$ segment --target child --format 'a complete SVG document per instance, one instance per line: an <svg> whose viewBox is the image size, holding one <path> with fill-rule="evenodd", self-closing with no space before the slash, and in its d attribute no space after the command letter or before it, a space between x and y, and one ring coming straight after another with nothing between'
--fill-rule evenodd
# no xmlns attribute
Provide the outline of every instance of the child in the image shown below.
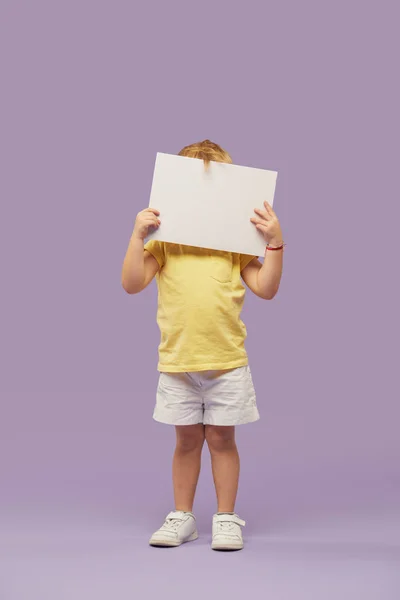
<svg viewBox="0 0 400 600"><path fill-rule="evenodd" d="M149 240L144 244L150 228L160 226L159 210L146 208L138 213L123 265L122 284L127 293L134 294L144 290L155 276L158 288L158 309L157 320L161 334L158 369L159 375L156 404L153 417L157 421L174 425L176 432L176 447L173 460L173 480L175 509L168 514L163 525L150 539L150 545L177 546L198 537L193 505L200 468L202 447L206 440L210 453L218 506L212 525L212 548L222 550L242 549L243 545L241 526L245 524L234 511L239 479L239 456L235 441L235 426L259 420L253 382L244 343L247 332L240 316L246 292L240 277L257 296L270 300L277 294L282 273L283 251L282 233L276 214L266 201L265 210L254 209L256 215L249 220L264 234L267 245L263 264L254 256ZM232 163L230 155L216 143L207 140L182 148L178 155L204 160L206 168L214 161Z"/></svg>

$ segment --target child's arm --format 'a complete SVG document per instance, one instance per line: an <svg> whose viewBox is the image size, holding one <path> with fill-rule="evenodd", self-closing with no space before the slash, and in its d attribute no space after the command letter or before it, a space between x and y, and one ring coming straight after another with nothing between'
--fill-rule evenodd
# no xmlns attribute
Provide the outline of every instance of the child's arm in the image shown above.
<svg viewBox="0 0 400 600"><path fill-rule="evenodd" d="M283 262L283 251L266 251L263 264L256 257L242 270L241 275L247 286L259 297L268 300L273 299L279 288L282 274Z"/></svg>
<svg viewBox="0 0 400 600"><path fill-rule="evenodd" d="M248 287L259 297L270 300L275 296L278 291L281 279L283 266L283 248L276 251L266 251L263 264L255 258L242 270L241 274ZM281 227L277 216L269 203L265 200L264 204L265 210L255 208L254 212L259 216L250 218L257 229L263 233L265 239L271 246L280 247L283 243Z"/></svg>
<svg viewBox="0 0 400 600"><path fill-rule="evenodd" d="M144 240L148 233L149 227L159 227L160 221L157 216L160 212L155 209L149 208L137 214L135 225L124 260L122 270L122 285L125 291L130 294L135 294L145 289L152 280L160 268L158 263L154 256L144 249Z"/></svg>

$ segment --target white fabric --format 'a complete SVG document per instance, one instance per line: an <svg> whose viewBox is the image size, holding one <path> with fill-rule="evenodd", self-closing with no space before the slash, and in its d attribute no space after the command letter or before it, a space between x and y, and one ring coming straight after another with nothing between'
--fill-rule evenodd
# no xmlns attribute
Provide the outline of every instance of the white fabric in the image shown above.
<svg viewBox="0 0 400 600"><path fill-rule="evenodd" d="M256 395L249 365L226 370L170 373L161 372L159 376L156 404L153 415L156 421L174 425L190 425L200 423L219 426L229 426L243 424L256 421L260 418L256 402Z"/></svg>

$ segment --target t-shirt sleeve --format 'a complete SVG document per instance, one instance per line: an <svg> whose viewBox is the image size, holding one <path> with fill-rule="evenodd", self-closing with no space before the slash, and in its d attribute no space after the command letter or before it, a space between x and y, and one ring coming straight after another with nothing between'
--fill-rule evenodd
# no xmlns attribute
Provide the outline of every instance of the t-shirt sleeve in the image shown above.
<svg viewBox="0 0 400 600"><path fill-rule="evenodd" d="M240 254L240 272L250 263L253 258L258 258L257 256L244 254Z"/></svg>
<svg viewBox="0 0 400 600"><path fill-rule="evenodd" d="M161 269L165 263L165 247L164 243L157 240L152 239L146 242L144 246L144 250L146 250L154 256L158 263Z"/></svg>

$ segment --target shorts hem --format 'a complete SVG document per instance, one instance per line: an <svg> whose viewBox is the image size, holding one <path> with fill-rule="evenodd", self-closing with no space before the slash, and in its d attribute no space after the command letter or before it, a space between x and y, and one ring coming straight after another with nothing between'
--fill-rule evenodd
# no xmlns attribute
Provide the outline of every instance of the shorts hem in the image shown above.
<svg viewBox="0 0 400 600"><path fill-rule="evenodd" d="M208 419L204 420L203 425L225 426L236 426L243 425L255 422L261 419L259 414L255 414L251 415L237 419L218 419L220 418L212 419Z"/></svg>
<svg viewBox="0 0 400 600"><path fill-rule="evenodd" d="M203 421L200 417L200 420L197 419L191 420L188 422L182 422L182 420L178 418L170 417L165 416L160 414L153 414L153 419L157 422L169 425L179 426L180 425L192 425L201 424L204 422Z"/></svg>
<svg viewBox="0 0 400 600"><path fill-rule="evenodd" d="M187 426L199 424L207 425L220 426L236 426L243 425L255 422L261 419L259 414L232 420L222 419L196 419L183 422L180 418L168 417L158 414L153 414L153 419L157 422L169 425L180 426L180 425Z"/></svg>

